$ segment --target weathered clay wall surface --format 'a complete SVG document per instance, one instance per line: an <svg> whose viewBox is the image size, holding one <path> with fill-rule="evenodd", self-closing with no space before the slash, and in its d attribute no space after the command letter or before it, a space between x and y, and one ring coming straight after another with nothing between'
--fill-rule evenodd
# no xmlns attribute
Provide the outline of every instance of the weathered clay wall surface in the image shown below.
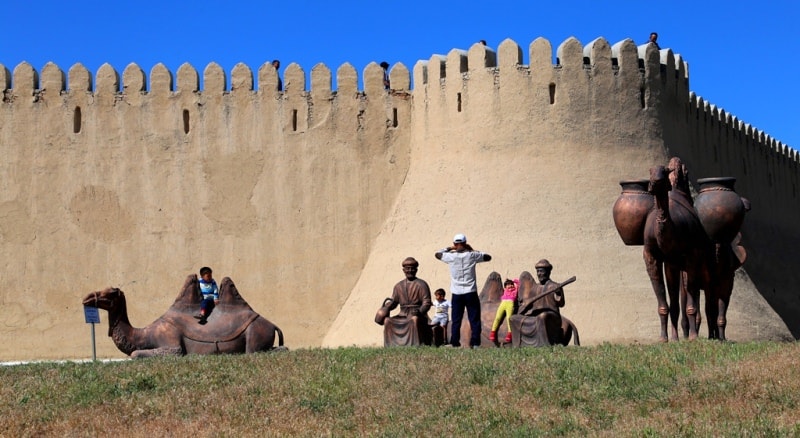
<svg viewBox="0 0 800 438"><path fill-rule="evenodd" d="M92 351L79 300L88 292L113 285L125 290L132 324L143 327L169 307L186 275L211 265L218 281L230 275L253 308L283 328L289 348L381 344L381 329L371 319L401 274L400 261L409 254L421 260L420 275L434 287L448 288L447 267L432 256L458 232L466 233L472 245L493 255L494 261L479 266L479 282L492 270L514 278L544 257L555 265L554 278L579 277L568 290L565 313L580 327L583 342L650 342L658 335L656 305L638 248L624 246L611 221L611 207L619 194L618 180L644 177L652 164L664 164L673 152L685 157L693 177L737 176L737 191L754 201L743 232L750 257L738 278L729 316L729 337L736 340L789 338L798 331L798 304L789 277L773 276L773 269L798 263L789 250L799 230L787 217L797 217L797 157L763 134L732 120L712 122L719 113L689 93L686 64L670 51L635 46L629 39L612 46L601 38L584 46L570 38L554 51L549 42L539 38L527 47L528 66L518 45L507 39L496 52L479 45L433 57L414 66L414 91L410 90L408 69L396 64L391 72L392 91L383 90L380 67L372 64L364 70L364 90L357 90L357 72L347 64L336 70L338 89L331 91L331 72L324 64L312 68L310 90L304 90L305 74L297 64L286 67L283 92L274 91L278 78L269 64L258 69L258 90L249 67L239 64L228 77L216 63L205 68L202 92L193 66L181 66L174 85L172 73L157 65L147 77L136 65L128 65L121 79L111 66L102 66L95 78L79 64L65 75L56 65L45 66L40 75L28 65L0 69L0 148L5 153L0 170L0 249L3 259L1 305L4 310L0 359L86 357ZM101 311L98 356L122 356L105 336L106 317Z"/></svg>
<svg viewBox="0 0 800 438"><path fill-rule="evenodd" d="M332 73L323 65L311 70L312 91L304 91L305 73L295 64L286 68L283 93L274 92L277 75L271 65L259 70L260 90L253 92L253 75L247 66L237 66L229 79L215 63L204 69L204 91L198 92L199 74L189 65L181 66L174 88L172 73L157 65L147 79L139 67L130 64L120 77L110 66L101 67L95 81L81 65L70 68L66 90L62 72L54 65L45 66L40 77L25 63L14 69L12 89L6 89L0 111L0 146L4 154L0 171L0 239L3 263L0 305L3 309L1 360L91 356L90 329L83 321L82 295L113 285L126 292L131 323L144 327L169 308L187 275L211 265L218 281L229 275L254 309L283 328L290 346L317 345L354 285L400 188L410 161L408 130L411 102L407 91L410 74L403 66L396 66L398 93L384 92L380 66L367 67L367 90L357 91L357 71L347 64L337 71L338 93L331 93ZM102 311L97 354L111 357L121 355L105 335L107 320Z"/></svg>
<svg viewBox="0 0 800 438"><path fill-rule="evenodd" d="M506 277L516 277L524 270L532 271L538 259L547 258L555 265L553 276L557 282L575 274L579 280L567 289L565 314L578 324L583 342L652 342L658 334L656 303L642 260L642 247L625 247L615 230L610 210L620 191L619 180L647 178L650 166L666 163L672 151L706 147L700 143L687 143L684 132L694 127L685 112L690 105L686 64L668 50L659 51L624 40L612 47L602 38L583 46L572 38L554 50L559 64L553 67L553 51L548 41L539 38L528 47L530 66L522 65L522 50L514 41L503 41L495 55L476 45L467 52L452 50L446 58L437 56L414 67L415 80L411 167L389 223L384 226L362 276L322 345L382 344L381 328L368 319L391 290L390 274L401 280L400 260L410 254L422 261L418 275L436 288L449 286L447 266L432 257L436 249L447 246L455 233L464 231L475 248L491 253L495 259L478 267L480 285L492 270ZM790 339L789 331L742 271L738 276L727 325L732 339ZM708 174L703 163L692 159L694 176Z"/></svg>

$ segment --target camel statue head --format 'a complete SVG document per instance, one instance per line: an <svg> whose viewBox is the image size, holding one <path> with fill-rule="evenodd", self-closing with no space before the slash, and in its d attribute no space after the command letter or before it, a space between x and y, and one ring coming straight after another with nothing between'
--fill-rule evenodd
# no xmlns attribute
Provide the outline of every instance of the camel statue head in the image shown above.
<svg viewBox="0 0 800 438"><path fill-rule="evenodd" d="M121 302L124 302L125 298L124 294L119 288L108 288L101 291L89 293L83 300L82 302L84 306L94 307L108 311L118 308Z"/></svg>
<svg viewBox="0 0 800 438"><path fill-rule="evenodd" d="M670 159L667 167L670 172L669 177L672 188L683 192L687 194L690 192L689 183L689 173L686 166L679 157L674 157Z"/></svg>
<svg viewBox="0 0 800 438"><path fill-rule="evenodd" d="M672 170L660 165L650 168L650 175L648 188L648 192L655 195L664 194L670 190L671 186L669 175L672 171Z"/></svg>

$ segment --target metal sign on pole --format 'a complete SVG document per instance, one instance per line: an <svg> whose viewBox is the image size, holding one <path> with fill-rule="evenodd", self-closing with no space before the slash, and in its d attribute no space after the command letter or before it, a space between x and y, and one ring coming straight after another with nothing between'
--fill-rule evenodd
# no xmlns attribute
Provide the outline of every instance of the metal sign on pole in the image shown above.
<svg viewBox="0 0 800 438"><path fill-rule="evenodd" d="M96 362L96 355L95 332L95 324L100 324L99 310L95 307L84 306L84 310L85 322L91 324L92 355L92 360Z"/></svg>

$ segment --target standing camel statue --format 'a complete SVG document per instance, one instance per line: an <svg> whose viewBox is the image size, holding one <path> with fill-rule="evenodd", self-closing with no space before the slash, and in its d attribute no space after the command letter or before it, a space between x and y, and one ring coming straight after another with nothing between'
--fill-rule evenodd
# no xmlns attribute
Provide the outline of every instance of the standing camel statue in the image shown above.
<svg viewBox="0 0 800 438"><path fill-rule="evenodd" d="M699 192L694 201L690 194L688 170L679 157L672 157L667 168L660 166L652 168L649 180L632 180L620 181L623 190L612 210L615 225L625 245L644 245L643 257L657 298L662 330L661 340L668 341L666 322L671 319L671 339L677 339L676 322L680 313L684 337L695 339L702 319L698 308L700 288L705 292L705 309L710 339L725 340L726 315L733 287L735 272L745 262L746 252L739 243L741 236L739 232L746 212L750 210L750 202L733 191L735 178L729 177L706 178L697 180Z"/></svg>
<svg viewBox="0 0 800 438"><path fill-rule="evenodd" d="M677 318L681 313L687 322L689 339L697 338L699 291L707 270L707 258L709 254L710 242L697 215L689 195L678 190L671 190L670 173L679 171L675 169L668 169L663 166L651 167L648 191L655 197L655 206L647 215L644 231L644 243L643 256L649 277L658 302L658 310L661 326L661 339L664 343L669 340L678 340ZM685 303L681 306L682 296L682 289L685 294ZM670 321L670 330L668 336L667 325Z"/></svg>
<svg viewBox="0 0 800 438"><path fill-rule="evenodd" d="M284 350L282 330L255 312L241 296L230 278L225 277L220 284L220 301L209 316L206 324L200 324L193 316L199 307L201 299L197 275L193 274L188 276L181 291L172 305L162 316L144 328L131 327L128 317L125 295L119 288L110 288L88 294L83 300L83 305L106 310L109 315L109 335L119 350L133 358L169 355L236 353L250 353L273 350ZM274 346L276 334L278 338L278 347Z"/></svg>

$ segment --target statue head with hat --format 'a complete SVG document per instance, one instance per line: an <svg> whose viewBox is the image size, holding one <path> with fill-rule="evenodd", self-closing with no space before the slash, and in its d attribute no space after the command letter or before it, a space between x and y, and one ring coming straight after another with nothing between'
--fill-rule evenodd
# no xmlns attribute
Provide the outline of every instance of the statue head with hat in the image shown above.
<svg viewBox="0 0 800 438"><path fill-rule="evenodd" d="M536 263L535 267L539 281L542 284L546 283L550 278L550 274L553 267L551 263L546 259L542 259Z"/></svg>
<svg viewBox="0 0 800 438"><path fill-rule="evenodd" d="M416 278L416 274L418 270L419 263L414 257L408 257L402 261L402 268L405 275L408 280L413 280Z"/></svg>

